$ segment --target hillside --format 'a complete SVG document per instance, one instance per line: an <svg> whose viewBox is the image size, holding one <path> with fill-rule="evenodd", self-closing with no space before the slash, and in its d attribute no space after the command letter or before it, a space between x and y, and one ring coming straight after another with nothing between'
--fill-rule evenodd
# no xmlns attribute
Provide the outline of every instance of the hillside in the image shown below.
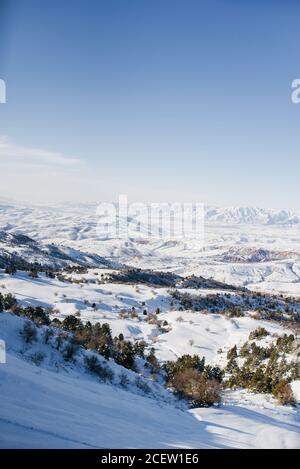
<svg viewBox="0 0 300 469"><path fill-rule="evenodd" d="M23 320L4 313L0 315L1 336L8 342L7 366L0 366L1 380L1 435L0 446L7 448L116 448L120 447L169 448L260 448L299 448L300 423L299 414L292 408L278 407L273 401L261 396L254 397L246 393L228 393L223 405L217 408L188 410L178 408L171 402L164 402L158 395L146 396L134 388L130 391L122 389L114 377L116 384L101 383L82 370L79 364L66 365L50 347L40 343L32 347L25 346L19 334ZM34 365L32 357L37 351L45 353L46 364ZM114 368L115 375L120 371Z"/></svg>
<svg viewBox="0 0 300 469"><path fill-rule="evenodd" d="M36 207L23 214L24 206L16 215L14 225L4 224L5 216L14 212L4 210L3 229L0 233L0 338L6 344L6 363L0 364L0 398L4 404L0 411L2 435L0 446L4 448L56 447L65 448L142 447L175 448L300 448L300 378L299 361L300 339L300 295L299 230L298 226L266 225L223 225L216 223L206 227L206 244L200 250L196 240L132 239L98 239L85 225L84 211L74 220L74 208L70 207L59 215L56 208L39 218ZM20 215L29 216L24 234L17 228L26 224ZM56 230L56 239L45 236ZM45 235L33 238L34 232Z"/></svg>

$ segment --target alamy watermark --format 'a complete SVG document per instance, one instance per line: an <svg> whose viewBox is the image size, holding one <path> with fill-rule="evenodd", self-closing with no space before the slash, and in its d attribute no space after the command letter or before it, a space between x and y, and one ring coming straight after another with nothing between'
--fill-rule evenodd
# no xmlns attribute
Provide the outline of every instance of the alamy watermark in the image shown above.
<svg viewBox="0 0 300 469"><path fill-rule="evenodd" d="M117 203L100 203L97 208L97 234L100 239L114 238L131 239L129 238L147 239L151 238L156 239L172 240L187 239L197 239L198 245L204 242L204 205L201 203L179 203L181 202L169 203L165 202L159 203L143 203L139 202L129 203L126 195L120 195Z"/></svg>
<svg viewBox="0 0 300 469"><path fill-rule="evenodd" d="M0 104L5 104L6 102L6 84L4 80L2 79L0 79Z"/></svg>
<svg viewBox="0 0 300 469"><path fill-rule="evenodd" d="M6 345L4 340L0 339L0 364L2 364L6 363Z"/></svg>
<svg viewBox="0 0 300 469"><path fill-rule="evenodd" d="M291 99L294 104L296 104L300 103L300 79L294 79L291 86L293 89L293 90L291 94Z"/></svg>
<svg viewBox="0 0 300 469"><path fill-rule="evenodd" d="M0 104L5 104L6 102L6 84L4 80L2 79L0 79ZM6 347L5 342L4 340L0 339L0 364L6 363Z"/></svg>

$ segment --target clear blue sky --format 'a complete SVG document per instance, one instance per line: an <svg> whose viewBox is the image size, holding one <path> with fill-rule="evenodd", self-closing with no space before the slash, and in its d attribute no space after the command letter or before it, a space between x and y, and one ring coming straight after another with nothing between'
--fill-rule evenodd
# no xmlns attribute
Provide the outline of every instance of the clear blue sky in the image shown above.
<svg viewBox="0 0 300 469"><path fill-rule="evenodd" d="M300 105L291 104L291 81L300 77L300 3L296 0L142 0L10 0L0 12L0 77L7 83L7 104L0 106L0 165L1 174L0 195L43 201L72 199L76 200L115 199L119 193L127 193L130 199L144 201L191 201L222 205L251 205L300 208L299 187L300 161Z"/></svg>

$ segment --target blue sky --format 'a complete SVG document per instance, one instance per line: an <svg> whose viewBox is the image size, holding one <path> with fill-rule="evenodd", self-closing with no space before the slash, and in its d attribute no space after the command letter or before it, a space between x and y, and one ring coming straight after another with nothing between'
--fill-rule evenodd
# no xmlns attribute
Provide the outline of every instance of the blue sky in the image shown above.
<svg viewBox="0 0 300 469"><path fill-rule="evenodd" d="M221 205L255 205L279 208L300 208L298 181L300 166L300 106L291 103L291 82L300 76L299 46L300 42L300 6L298 1L260 0L59 0L46 1L32 0L0 0L2 7L0 25L0 77L7 83L7 104L0 106L0 164L1 176L0 195L37 201L117 199L119 193L125 193L134 201L190 201Z"/></svg>

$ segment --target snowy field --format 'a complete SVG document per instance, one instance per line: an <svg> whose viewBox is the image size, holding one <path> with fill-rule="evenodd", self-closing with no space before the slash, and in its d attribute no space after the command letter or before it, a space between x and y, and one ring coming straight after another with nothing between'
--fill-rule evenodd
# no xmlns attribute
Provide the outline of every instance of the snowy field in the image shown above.
<svg viewBox="0 0 300 469"><path fill-rule="evenodd" d="M268 211L257 209L206 209L205 243L201 247L197 240L127 239L99 239L96 230L96 205L47 207L0 203L0 230L7 233L22 233L39 242L37 253L39 259L59 246L58 257L66 255L98 265L84 273L64 274L73 281L63 281L40 272L37 279L30 277L27 272L19 270L12 275L0 268L0 291L2 295L13 294L22 306L41 306L48 311L51 319L74 315L84 323L108 323L114 336L122 334L127 341L145 340L147 352L153 347L160 363L189 354L204 357L209 364L225 367L227 353L234 345L241 346L258 327L264 327L269 335L259 341L260 345L268 345L286 333L296 333L278 321L256 319L253 311L246 311L243 317L229 317L218 312L183 310L171 294L170 288L138 283L120 283L102 279L123 265L176 273L182 276L195 275L232 285L226 292L235 295L234 286L246 287L250 290L300 297L300 219L298 213ZM126 389L119 384L124 368L109 360L115 377L111 383L100 382L83 368L81 355L72 363L65 363L54 349L41 342L29 347L19 335L24 319L3 311L0 315L0 339L5 340L7 364L0 364L0 447L5 448L206 448L300 448L300 381L293 381L292 388L298 405L280 406L271 395L251 393L245 390L223 391L221 405L190 410L159 382L154 382L146 375L151 391L148 396L135 385L136 372L124 370L131 383ZM20 248L3 236L0 245L0 251L25 255L27 245ZM180 289L203 296L225 292L218 289ZM36 365L32 359L33 354L41 352L47 357L42 365ZM163 329L152 319L156 316L163 325Z"/></svg>
<svg viewBox="0 0 300 469"><path fill-rule="evenodd" d="M99 285L91 283L87 284L75 284L47 278L43 273L38 279L29 279L28 274L21 272L12 276L0 272L0 293L13 293L23 306L38 305L51 309L50 317L62 319L69 315L80 315L80 319L84 322L108 322L114 335L123 334L126 339L139 340L143 339L156 349L157 355L162 361L175 359L184 354L197 354L205 357L207 361L213 364L218 364L221 359L219 349L226 351L235 344L243 343L252 331L259 326L264 327L272 334L290 332L275 322L256 320L249 316L238 318L229 318L220 314L204 314L200 312L188 311L182 312L171 306L171 299L167 288L155 288L144 285L132 285L109 283ZM147 309L148 314L154 314L158 307L160 310L159 319L168 322L169 333L160 333L157 325L148 323L148 317L142 314ZM89 274L82 277L91 281L96 278L95 273L99 274L102 270L93 269ZM132 317L128 314L122 315L122 311L130 311L134 306L137 317ZM202 290L201 295L209 294L212 290Z"/></svg>
<svg viewBox="0 0 300 469"><path fill-rule="evenodd" d="M97 214L97 204L54 206L31 206L12 203L0 203L1 230L14 232L19 231L37 240L49 243L53 242L100 255L110 259L137 267L171 271L184 275L194 274L236 285L243 285L255 290L300 295L300 214L287 211L276 211L251 208L205 208L204 246L200 245L198 240L169 240L152 238L148 239L138 237L127 239L99 239L96 228L99 221Z"/></svg>
<svg viewBox="0 0 300 469"><path fill-rule="evenodd" d="M0 317L1 334L9 343L6 366L0 365L1 385L0 389L1 403L0 425L1 429L0 448L133 448L139 447L152 448L300 448L300 413L295 408L278 406L272 399L262 395L252 395L246 392L231 392L226 394L222 406L215 408L181 409L171 403L126 391L117 386L99 383L75 366L67 366L60 364L56 356L50 357L48 365L44 367L36 367L26 356L26 350L17 332L20 320L3 313Z"/></svg>

